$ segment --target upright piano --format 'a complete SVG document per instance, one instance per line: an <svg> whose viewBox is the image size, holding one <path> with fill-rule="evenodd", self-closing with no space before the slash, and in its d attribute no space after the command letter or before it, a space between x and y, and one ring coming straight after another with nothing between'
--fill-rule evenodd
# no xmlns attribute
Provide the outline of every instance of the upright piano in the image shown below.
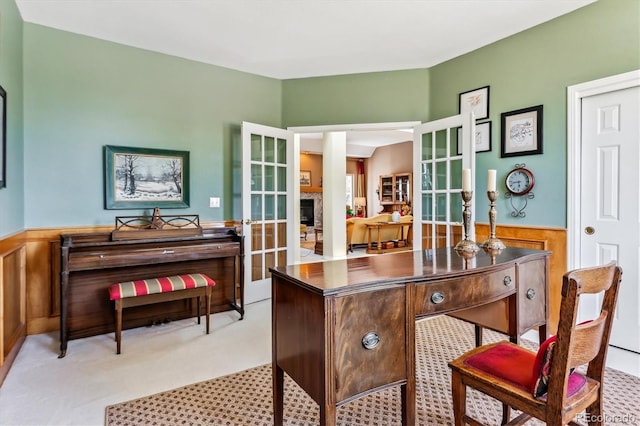
<svg viewBox="0 0 640 426"><path fill-rule="evenodd" d="M211 312L236 310L242 319L244 314L243 239L232 226L203 228L201 235L118 240L114 241L110 232L61 234L60 327L60 357L65 357L68 340L112 332L115 330L114 306L109 297L108 289L111 284L124 281L192 273L203 273L216 280L211 303ZM149 325L155 323L194 317L198 308L191 299L168 302L129 308L123 322L123 329Z"/></svg>

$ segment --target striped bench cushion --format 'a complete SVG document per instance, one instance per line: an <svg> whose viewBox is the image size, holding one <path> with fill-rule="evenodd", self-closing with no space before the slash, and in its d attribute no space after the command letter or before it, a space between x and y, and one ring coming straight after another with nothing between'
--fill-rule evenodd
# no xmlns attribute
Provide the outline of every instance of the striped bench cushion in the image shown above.
<svg viewBox="0 0 640 426"><path fill-rule="evenodd" d="M197 273L195 274L189 274L165 277L131 281L118 283L112 285L109 290L111 300L168 292L179 290L209 286L215 286L215 281L204 274Z"/></svg>

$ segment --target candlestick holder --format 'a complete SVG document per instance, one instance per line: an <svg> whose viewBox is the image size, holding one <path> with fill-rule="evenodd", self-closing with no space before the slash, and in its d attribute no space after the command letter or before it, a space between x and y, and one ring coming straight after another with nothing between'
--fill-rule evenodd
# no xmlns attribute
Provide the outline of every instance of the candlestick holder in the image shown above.
<svg viewBox="0 0 640 426"><path fill-rule="evenodd" d="M454 249L457 253L463 257L470 257L475 256L476 252L479 251L479 246L474 241L469 238L469 231L471 224L471 200L473 195L473 191L463 191L461 193L464 204L463 211L463 239L457 243Z"/></svg>
<svg viewBox="0 0 640 426"><path fill-rule="evenodd" d="M495 202L498 194L497 191L487 191L487 195L490 202L489 214L490 228L490 234L489 238L485 240L482 244L484 250L494 252L498 252L506 247L501 240L496 237L496 218L497 214L495 206Z"/></svg>

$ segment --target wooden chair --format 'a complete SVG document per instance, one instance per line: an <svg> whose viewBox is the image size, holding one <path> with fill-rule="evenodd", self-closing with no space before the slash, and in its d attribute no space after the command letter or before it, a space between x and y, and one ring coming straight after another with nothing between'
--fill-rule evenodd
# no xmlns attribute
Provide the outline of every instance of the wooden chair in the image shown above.
<svg viewBox="0 0 640 426"><path fill-rule="evenodd" d="M471 387L502 402L503 406L502 424L519 425L534 417L554 426L567 424L578 425L573 420L576 415L586 410L585 420L591 425L603 425L603 384L605 363L622 270L612 262L604 266L580 269L564 273L559 325L557 335L545 340L536 354L507 341L481 346L466 353L448 364L452 371L452 394L455 425L481 425L478 421L466 414L466 387ZM579 295L604 292L600 314L597 318L576 325ZM574 368L587 364L586 374L574 373ZM523 413L509 421L511 407Z"/></svg>

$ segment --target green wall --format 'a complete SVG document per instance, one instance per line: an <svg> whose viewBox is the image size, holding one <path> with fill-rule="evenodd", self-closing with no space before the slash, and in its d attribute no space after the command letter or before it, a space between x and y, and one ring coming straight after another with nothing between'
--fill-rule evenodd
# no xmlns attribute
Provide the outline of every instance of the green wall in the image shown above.
<svg viewBox="0 0 640 426"><path fill-rule="evenodd" d="M103 202L102 146L110 145L187 150L191 152L191 208L166 213L198 213L203 220L238 219L239 126L243 120L276 126L291 126L436 119L458 113L458 93L490 85L490 117L493 127L492 152L478 154L478 188L484 188L487 168L498 168L500 178L517 162L525 162L536 174L536 198L530 201L525 219L511 219L506 199L501 198L498 205L499 223L564 227L566 223L566 86L640 68L640 2L636 0L602 0L552 21L431 68L280 81L112 43L27 23L23 24L13 0L0 0L0 82L9 93L8 188L0 190L0 236L27 228L111 224L116 216L141 214L139 210L104 210ZM500 113L539 104L544 104L544 155L499 159ZM209 196L222 196L222 209L209 209Z"/></svg>
<svg viewBox="0 0 640 426"><path fill-rule="evenodd" d="M6 171L7 187L0 189L0 237L16 233L24 229L24 170L23 147L23 106L22 37L23 23L14 1L10 0L0 0L0 84L7 93L7 124Z"/></svg>
<svg viewBox="0 0 640 426"><path fill-rule="evenodd" d="M190 151L190 209L164 210L164 214L199 214L202 220L238 219L232 207L232 182L238 163L237 137L242 120L275 126L281 126L281 81L134 48L37 25L24 23L25 195L25 228L112 224L115 216L140 215L144 210L105 210L103 202L103 145L185 150ZM222 209L211 209L207 202L210 196L222 196Z"/></svg>
<svg viewBox="0 0 640 426"><path fill-rule="evenodd" d="M512 218L510 201L501 196L497 203L499 223L566 227L567 93L568 86L640 68L640 2L636 0L601 0L572 13L431 68L430 119L445 117L458 113L458 93L490 85L490 120L492 124L492 152L477 154L477 189L486 188L486 169L498 169L498 179L502 181L516 163L525 163L535 174L534 199L528 201L525 218ZM500 159L501 113L541 104L544 108L543 154ZM479 206L478 221L488 222L487 216ZM521 206L524 199L515 197L514 204ZM497 190L505 194L504 183L500 182ZM476 205L485 205L484 199Z"/></svg>
<svg viewBox="0 0 640 426"><path fill-rule="evenodd" d="M287 80L283 81L283 126L389 122L425 120L429 114L429 73L425 70L409 70L407 71L397 71Z"/></svg>
<svg viewBox="0 0 640 426"><path fill-rule="evenodd" d="M499 179L503 179L515 163L525 163L536 174L535 199L529 201L525 218L511 218L509 201L501 196L497 204L499 223L560 227L566 227L566 96L567 86L640 68L640 2L636 0L601 0L596 3L483 48L428 69L289 80L283 82L283 123L288 126L347 123L422 120L433 120L457 114L459 93L490 85L490 120L492 124L492 152L477 154L477 189L486 188L486 169L497 168ZM500 113L541 104L544 105L543 154L500 159ZM489 222L482 206L486 203L483 197L478 203L478 222ZM499 191L505 193L504 184L500 181Z"/></svg>

